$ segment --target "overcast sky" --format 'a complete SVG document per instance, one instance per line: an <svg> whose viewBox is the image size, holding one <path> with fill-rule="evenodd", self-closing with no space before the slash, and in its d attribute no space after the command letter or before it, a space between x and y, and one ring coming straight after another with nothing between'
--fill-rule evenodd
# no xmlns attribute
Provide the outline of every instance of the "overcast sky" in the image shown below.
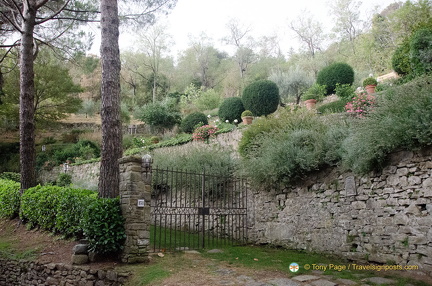
<svg viewBox="0 0 432 286"><path fill-rule="evenodd" d="M226 24L233 18L237 19L240 23L251 27L251 35L256 39L262 36L269 36L277 34L281 42L282 51L286 54L292 46L296 51L299 45L289 28L289 23L297 18L300 13L307 11L323 24L325 32L329 32L333 26L328 7L328 0L297 0L293 1L283 0L267 0L263 1L251 0L178 0L176 7L169 15L164 17L160 22L165 22L168 28L167 33L171 35L174 45L171 49L171 54L175 56L180 51L185 50L188 46L190 36L196 37L204 31L214 41L214 45L219 49L227 50L228 48L221 43L220 39L229 34ZM371 15L376 8L380 11L396 0L363 0L360 9L361 15L363 19ZM120 46L122 50L128 49L133 42L132 38L123 33L120 39ZM92 51L97 52L99 48L99 42L96 41ZM101 33L95 29L94 33Z"/></svg>

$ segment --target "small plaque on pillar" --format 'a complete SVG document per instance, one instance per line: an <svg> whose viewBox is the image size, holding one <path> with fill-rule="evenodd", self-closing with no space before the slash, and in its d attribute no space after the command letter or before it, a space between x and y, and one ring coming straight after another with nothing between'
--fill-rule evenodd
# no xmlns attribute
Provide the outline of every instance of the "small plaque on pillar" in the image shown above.
<svg viewBox="0 0 432 286"><path fill-rule="evenodd" d="M145 200L143 199L138 199L138 201L137 206L140 207L144 207L145 205Z"/></svg>

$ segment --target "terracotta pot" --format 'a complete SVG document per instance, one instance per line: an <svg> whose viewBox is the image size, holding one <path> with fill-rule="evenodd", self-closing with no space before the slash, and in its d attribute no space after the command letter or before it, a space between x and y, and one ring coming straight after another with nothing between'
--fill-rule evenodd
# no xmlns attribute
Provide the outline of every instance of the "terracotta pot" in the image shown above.
<svg viewBox="0 0 432 286"><path fill-rule="evenodd" d="M316 104L317 100L313 99L308 99L310 100L307 100L304 102L306 106L307 109L310 110L314 109Z"/></svg>
<svg viewBox="0 0 432 286"><path fill-rule="evenodd" d="M245 125L249 125L252 124L253 118L255 117L251 116L244 116L246 117L242 117L242 120Z"/></svg>
<svg viewBox="0 0 432 286"><path fill-rule="evenodd" d="M366 86L365 87L365 88L368 94L373 94L375 93L376 85L368 85Z"/></svg>

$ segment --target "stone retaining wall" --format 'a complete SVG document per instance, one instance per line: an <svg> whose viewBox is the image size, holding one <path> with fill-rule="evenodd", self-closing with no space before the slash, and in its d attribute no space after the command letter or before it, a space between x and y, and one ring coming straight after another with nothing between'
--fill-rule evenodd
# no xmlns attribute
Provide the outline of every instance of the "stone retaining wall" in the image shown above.
<svg viewBox="0 0 432 286"><path fill-rule="evenodd" d="M309 177L306 181L282 190L254 191L248 201L251 226L250 239L257 243L269 243L295 249L301 249L339 255L357 261L398 264L408 264L419 265L422 271L432 273L432 148L421 153L401 152L393 156L391 164L381 172L361 177L349 173L341 174L334 170L326 170Z"/></svg>
<svg viewBox="0 0 432 286"><path fill-rule="evenodd" d="M35 262L10 260L0 259L0 286L7 286L16 285L27 286L34 285L43 286L47 285L66 286L105 286L124 285L129 275L128 273L117 272L110 270L95 270L88 267L65 265L67 264L43 264Z"/></svg>

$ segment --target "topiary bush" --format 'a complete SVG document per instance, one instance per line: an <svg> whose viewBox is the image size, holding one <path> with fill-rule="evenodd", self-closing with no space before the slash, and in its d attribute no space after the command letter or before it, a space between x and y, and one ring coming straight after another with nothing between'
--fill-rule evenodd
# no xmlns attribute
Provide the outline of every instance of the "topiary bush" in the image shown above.
<svg viewBox="0 0 432 286"><path fill-rule="evenodd" d="M316 82L321 85L326 85L326 94L329 95L335 92L336 86L338 84L347 84L352 85L354 81L354 72L353 68L349 65L345 63L334 63L324 68L318 73Z"/></svg>
<svg viewBox="0 0 432 286"><path fill-rule="evenodd" d="M268 115L276 111L278 106L280 102L279 90L277 86L274 82L267 80L260 80L254 82L250 84L244 89L242 97L243 104L245 109L249 110L256 116Z"/></svg>
<svg viewBox="0 0 432 286"><path fill-rule="evenodd" d="M181 128L183 132L188 133L193 133L193 132L197 127L208 124L208 120L205 114L200 112L196 112L188 115L182 120L181 124Z"/></svg>
<svg viewBox="0 0 432 286"><path fill-rule="evenodd" d="M89 250L100 254L113 253L117 253L123 248L123 244L126 238L124 227L124 219L121 213L120 202L118 198L110 199L112 198L100 198L95 200L88 206L86 211L85 211L82 224L85 237L89 240Z"/></svg>
<svg viewBox="0 0 432 286"><path fill-rule="evenodd" d="M241 119L241 115L242 113L245 109L243 105L242 99L239 97L232 97L224 100L220 106L219 109L218 115L220 119L221 120L225 122L227 119L229 122L233 122L236 118L240 123Z"/></svg>
<svg viewBox="0 0 432 286"><path fill-rule="evenodd" d="M20 183L10 180L0 179L0 217L7 218L11 219L17 216L19 212L20 200Z"/></svg>

